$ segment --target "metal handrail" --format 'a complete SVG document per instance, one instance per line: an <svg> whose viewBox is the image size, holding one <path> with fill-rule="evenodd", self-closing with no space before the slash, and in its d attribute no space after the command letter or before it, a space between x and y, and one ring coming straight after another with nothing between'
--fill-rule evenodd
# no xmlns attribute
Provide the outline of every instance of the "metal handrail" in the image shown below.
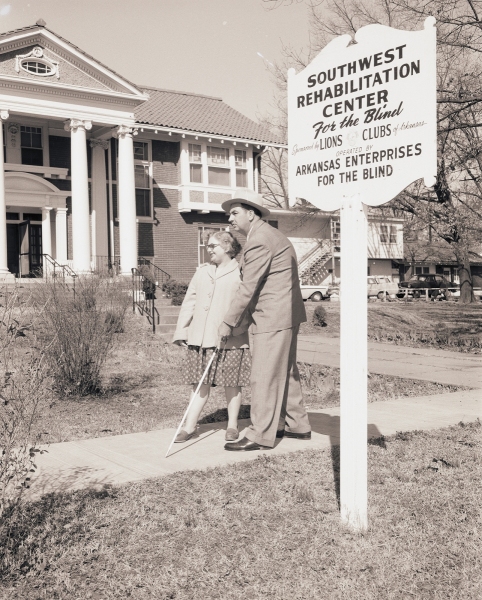
<svg viewBox="0 0 482 600"><path fill-rule="evenodd" d="M136 268L132 268L132 301L133 313L136 313L136 306L141 315L145 315L148 321L152 326L153 334L156 330L156 324L159 325L160 321L160 316L155 304L156 294L155 296L156 284L142 273Z"/></svg>
<svg viewBox="0 0 482 600"><path fill-rule="evenodd" d="M50 254L44 253L42 255L44 259L46 266L50 267L44 269L46 275L52 274L54 278L62 277L64 286L66 284L66 277L72 277L73 290L74 298L75 296L75 281L78 276L69 265L63 265L57 262Z"/></svg>
<svg viewBox="0 0 482 600"><path fill-rule="evenodd" d="M139 255L138 260L138 267L145 266L150 270L154 277L154 282L157 287L161 288L163 283L167 282L171 277L171 275L153 263L148 259Z"/></svg>

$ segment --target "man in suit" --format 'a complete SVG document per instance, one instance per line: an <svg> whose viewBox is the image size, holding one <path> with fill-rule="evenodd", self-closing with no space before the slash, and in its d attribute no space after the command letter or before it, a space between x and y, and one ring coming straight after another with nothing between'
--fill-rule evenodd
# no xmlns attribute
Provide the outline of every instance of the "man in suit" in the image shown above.
<svg viewBox="0 0 482 600"><path fill-rule="evenodd" d="M251 426L247 429L245 437L239 441L225 445L225 449L231 451L248 451L274 447L276 437L290 437L305 440L311 439L311 430L307 414L303 404L299 374L296 361L299 324L307 320L300 289L296 255L292 245L285 235L262 220L271 214L262 204L262 196L251 190L238 189L231 200L226 201L221 205L228 214L231 228L247 236L240 264L242 279L237 293L219 329L220 338L230 335L233 328L239 326L246 317L250 320L252 337L251 408Z"/></svg>

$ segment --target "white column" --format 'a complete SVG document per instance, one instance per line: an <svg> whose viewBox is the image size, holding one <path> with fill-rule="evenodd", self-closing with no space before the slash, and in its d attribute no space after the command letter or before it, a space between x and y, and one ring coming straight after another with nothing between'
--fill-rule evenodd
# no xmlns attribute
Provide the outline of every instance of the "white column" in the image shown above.
<svg viewBox="0 0 482 600"><path fill-rule="evenodd" d="M42 253L52 256L52 248L51 229L50 212L52 209L52 207L42 207ZM43 264L44 276L47 274L50 264L48 260L43 260Z"/></svg>
<svg viewBox="0 0 482 600"><path fill-rule="evenodd" d="M90 216L88 186L87 153L86 140L86 130L91 130L92 122L72 119L65 123L64 129L71 132L71 166L72 202L72 230L73 252L73 267L75 271L80 273L90 271L91 265L90 236Z"/></svg>
<svg viewBox="0 0 482 600"><path fill-rule="evenodd" d="M4 278L10 274L8 269L7 254L7 238L6 215L5 179L4 172L3 136L2 122L8 120L9 114L7 110L1 110L0 113L0 278Z"/></svg>
<svg viewBox="0 0 482 600"><path fill-rule="evenodd" d="M107 191L106 187L107 183L105 163L105 151L107 150L109 142L107 140L91 139L90 144L92 151L92 184L91 188L92 194L92 256L108 256L108 229L107 206Z"/></svg>
<svg viewBox="0 0 482 600"><path fill-rule="evenodd" d="M58 263L62 265L67 264L67 208L56 208L56 224L55 228L56 238L56 259Z"/></svg>
<svg viewBox="0 0 482 600"><path fill-rule="evenodd" d="M51 255L52 257L51 227L50 212L53 207L42 207L42 253Z"/></svg>
<svg viewBox="0 0 482 600"><path fill-rule="evenodd" d="M137 134L137 130L121 125L117 130L118 138L118 202L119 236L121 272L124 275L131 275L131 269L137 267L138 258L137 249L137 231L136 214L133 136Z"/></svg>
<svg viewBox="0 0 482 600"><path fill-rule="evenodd" d="M253 157L254 177L254 190L259 193L259 156L261 155L257 155L255 161Z"/></svg>
<svg viewBox="0 0 482 600"><path fill-rule="evenodd" d="M367 301L366 294L367 244L367 207L361 202L361 196L343 199L340 214L341 238L341 263L340 320L340 500L342 521L359 532L367 529Z"/></svg>

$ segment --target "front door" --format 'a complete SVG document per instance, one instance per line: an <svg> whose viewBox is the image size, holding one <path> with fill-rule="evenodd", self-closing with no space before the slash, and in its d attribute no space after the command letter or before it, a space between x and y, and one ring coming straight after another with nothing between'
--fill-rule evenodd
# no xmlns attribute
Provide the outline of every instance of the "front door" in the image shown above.
<svg viewBox="0 0 482 600"><path fill-rule="evenodd" d="M7 265L10 272L16 276L14 277L19 277L20 270L19 257L19 225L17 224L7 223Z"/></svg>
<svg viewBox="0 0 482 600"><path fill-rule="evenodd" d="M24 221L18 225L19 231L20 277L42 277L42 234L41 225L33 224L29 221Z"/></svg>

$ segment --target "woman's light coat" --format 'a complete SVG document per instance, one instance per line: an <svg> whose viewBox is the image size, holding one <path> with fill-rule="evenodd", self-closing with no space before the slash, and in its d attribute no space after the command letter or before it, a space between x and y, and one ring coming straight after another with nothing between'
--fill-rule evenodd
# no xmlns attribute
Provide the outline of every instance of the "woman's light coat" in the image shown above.
<svg viewBox="0 0 482 600"><path fill-rule="evenodd" d="M233 258L228 264L222 267L206 263L198 268L190 283L181 308L173 341L184 340L190 345L200 346L205 348L216 347L218 343L218 329L234 298L238 289L240 281L240 273L237 261ZM234 329L232 337L228 338L225 349L249 347L247 328L242 326Z"/></svg>

